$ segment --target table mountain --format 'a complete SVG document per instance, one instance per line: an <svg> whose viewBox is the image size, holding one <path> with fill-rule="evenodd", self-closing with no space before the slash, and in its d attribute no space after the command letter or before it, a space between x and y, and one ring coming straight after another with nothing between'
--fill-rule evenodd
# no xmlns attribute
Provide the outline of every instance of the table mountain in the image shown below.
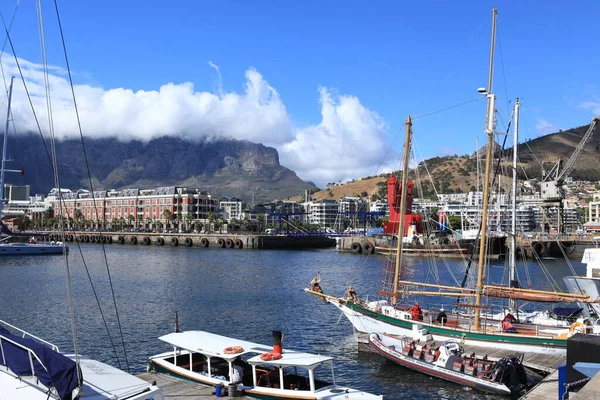
<svg viewBox="0 0 600 400"><path fill-rule="evenodd" d="M307 189L314 189L313 185L302 180L292 171L280 165L277 151L273 148L247 141L221 140L194 141L174 137L160 137L147 142L138 141L122 142L116 138L84 139L94 190L133 188L151 188L161 186L181 186L208 189L214 197L230 196L259 201L285 198L303 193ZM9 155L13 162L7 164L7 168L27 170L23 178L7 173L6 182L17 184L30 184L32 193L47 193L55 184L45 147L39 135L28 134L9 139ZM80 188L90 189L84 157L80 140L70 139L55 142L61 187L76 190ZM48 153L50 147L47 140Z"/></svg>

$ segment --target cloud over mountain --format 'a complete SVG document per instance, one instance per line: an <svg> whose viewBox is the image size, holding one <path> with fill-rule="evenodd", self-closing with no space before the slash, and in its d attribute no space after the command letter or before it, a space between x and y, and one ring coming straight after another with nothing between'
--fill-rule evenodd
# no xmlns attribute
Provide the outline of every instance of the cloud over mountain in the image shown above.
<svg viewBox="0 0 600 400"><path fill-rule="evenodd" d="M365 107L356 96L342 95L325 87L320 87L321 121L317 125L295 126L280 95L255 68L245 70L245 85L239 92L224 92L220 83L218 93L197 90L192 83L166 83L157 90L146 91L123 88L106 89L86 84L76 84L75 90L84 136L95 137L117 136L122 141L137 139L146 141L162 136L181 135L191 139L232 138L257 142L274 147L279 151L281 164L295 171L303 179L315 182L321 186L328 182L338 181L376 173L385 150L385 124L377 113ZM52 97L52 114L57 138L71 138L79 134L68 81L64 69L52 66L48 76ZM21 68L37 114L45 134L48 130L43 71L40 65L20 59ZM17 131L38 131L22 83L16 78L12 105ZM5 74L18 76L17 65L12 55L6 53L1 55ZM210 62L211 66L219 73L218 66Z"/></svg>

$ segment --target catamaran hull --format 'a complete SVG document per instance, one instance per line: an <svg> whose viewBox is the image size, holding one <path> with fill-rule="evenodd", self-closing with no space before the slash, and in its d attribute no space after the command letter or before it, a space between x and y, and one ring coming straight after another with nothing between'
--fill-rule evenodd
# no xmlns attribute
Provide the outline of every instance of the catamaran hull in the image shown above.
<svg viewBox="0 0 600 400"><path fill-rule="evenodd" d="M407 357L389 348L382 343L376 340L370 340L370 344L372 348L385 358L398 364L406 368L455 383L488 392L506 395L511 395L510 389L503 384L498 383L471 376L420 360L411 357Z"/></svg>
<svg viewBox="0 0 600 400"><path fill-rule="evenodd" d="M511 350L521 352L529 352L547 354L566 354L566 339L552 339L537 337L524 337L516 335L506 334L473 332L420 323L436 341L459 340L466 345ZM398 319L368 309L350 302L341 301L337 298L327 297L327 301L341 310L358 332L368 334L373 333L398 335L403 336L412 336L415 321Z"/></svg>

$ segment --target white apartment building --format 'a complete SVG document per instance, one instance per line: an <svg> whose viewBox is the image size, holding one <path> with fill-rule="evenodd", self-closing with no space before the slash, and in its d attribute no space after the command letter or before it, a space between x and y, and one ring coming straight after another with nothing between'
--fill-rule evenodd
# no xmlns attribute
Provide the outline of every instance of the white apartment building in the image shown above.
<svg viewBox="0 0 600 400"><path fill-rule="evenodd" d="M235 197L229 198L225 197L219 200L219 206L222 211L223 218L230 223L234 219L241 221L242 217L243 204L241 200Z"/></svg>

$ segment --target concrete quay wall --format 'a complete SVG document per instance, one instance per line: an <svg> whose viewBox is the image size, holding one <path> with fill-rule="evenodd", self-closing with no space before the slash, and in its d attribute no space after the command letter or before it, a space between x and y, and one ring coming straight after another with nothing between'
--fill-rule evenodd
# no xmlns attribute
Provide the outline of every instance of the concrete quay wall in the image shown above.
<svg viewBox="0 0 600 400"><path fill-rule="evenodd" d="M176 233L114 232L96 232L70 231L63 233L55 231L46 232L50 240L71 242L107 244L115 245L154 246L217 248L246 249L291 249L314 248L325 248L335 246L335 240L320 236L303 236L269 235L212 233L208 234Z"/></svg>

